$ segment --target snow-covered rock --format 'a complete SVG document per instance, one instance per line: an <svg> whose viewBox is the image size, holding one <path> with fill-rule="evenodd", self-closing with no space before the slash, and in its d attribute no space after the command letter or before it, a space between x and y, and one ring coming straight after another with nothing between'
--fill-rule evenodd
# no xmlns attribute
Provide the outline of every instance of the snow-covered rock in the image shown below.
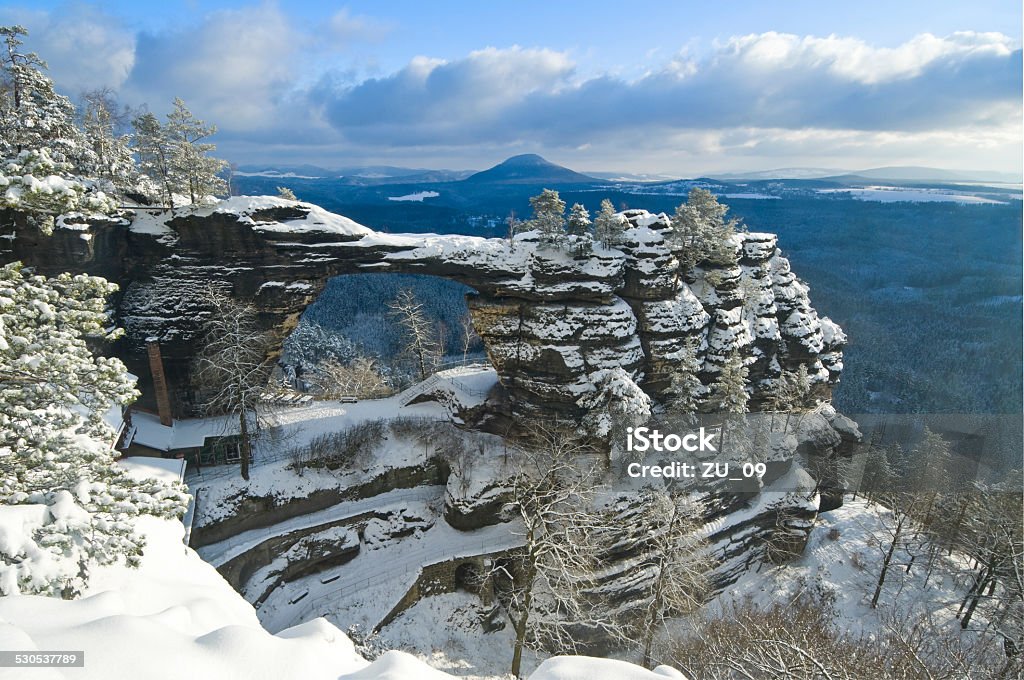
<svg viewBox="0 0 1024 680"><path fill-rule="evenodd" d="M714 379L730 353L739 351L748 370L754 405L781 371L796 371L802 364L822 391L839 380L845 335L832 321L819 317L810 303L807 286L796 278L771 233L738 233L732 238L739 264L727 266L706 265L682 276L678 254L665 238L672 225L668 216L635 209L620 213L627 226L619 248L596 247L587 255L577 255L541 244L536 232L521 233L511 240L449 235L380 233L311 204L266 196L233 198L208 206L160 212L138 209L129 227L118 221L80 223L64 219L43 249L29 227L16 227L8 255L48 271L83 270L102 274L121 284L120 322L127 330L128 369L148 376L145 338L159 338L171 384L185 384L200 329L209 312L201 304L204 289L212 284L255 303L264 322L284 336L332 275L363 272L417 272L458 280L479 292L471 307L474 324L516 411L550 410L578 417L578 399L596 389L595 376L608 369L622 368L656 400L668 389L667 377L684 342L695 338L705 385Z"/></svg>

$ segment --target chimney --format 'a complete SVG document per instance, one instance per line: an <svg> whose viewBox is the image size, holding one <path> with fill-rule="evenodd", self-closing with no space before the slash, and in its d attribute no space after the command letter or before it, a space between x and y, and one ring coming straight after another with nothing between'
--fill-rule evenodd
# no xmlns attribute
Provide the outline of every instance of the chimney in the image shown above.
<svg viewBox="0 0 1024 680"><path fill-rule="evenodd" d="M160 422L162 425L170 427L173 421L168 386L164 369L158 339L150 336L146 341L148 357L154 388Z"/></svg>

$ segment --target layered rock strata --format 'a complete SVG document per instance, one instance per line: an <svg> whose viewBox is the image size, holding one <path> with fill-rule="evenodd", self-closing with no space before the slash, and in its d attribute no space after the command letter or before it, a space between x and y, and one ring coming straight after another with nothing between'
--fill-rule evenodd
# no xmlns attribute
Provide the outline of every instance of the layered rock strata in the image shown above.
<svg viewBox="0 0 1024 680"><path fill-rule="evenodd" d="M806 366L809 377L825 391L840 378L844 335L837 325L817 315L810 303L807 286L795 277L771 233L740 233L733 238L739 264L729 267L699 266L688 272L680 271L680 248L671 243L669 218L637 209L620 213L627 226L621 246L575 255L539 244L532 231L510 240L454 236L382 234L309 204L268 197L235 197L208 208L157 212L139 209L118 219L62 218L52 236L42 235L16 212L0 212L0 259L24 261L46 275L66 271L96 273L121 284L121 293L114 302L118 322L128 331L118 351L147 386L146 339L158 338L179 411L187 411L190 401L188 371L209 312L202 299L211 286L256 305L262 324L284 336L331 276L356 273L413 272L449 278L469 285L479 293L469 302L473 321L515 409L580 417L586 399L608 369L622 368L655 399L665 395L672 369L690 342L696 347L703 382L710 383L731 354L738 353L748 367L753 400L761 399L781 372Z"/></svg>

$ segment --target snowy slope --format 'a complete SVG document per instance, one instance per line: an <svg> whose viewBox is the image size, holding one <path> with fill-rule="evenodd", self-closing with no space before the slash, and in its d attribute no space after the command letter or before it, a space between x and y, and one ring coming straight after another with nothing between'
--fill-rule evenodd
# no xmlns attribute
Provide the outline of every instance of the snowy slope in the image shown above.
<svg viewBox="0 0 1024 680"><path fill-rule="evenodd" d="M385 653L371 664L358 655L348 637L322 617L273 635L261 627L251 606L193 551L181 545L183 527L176 522L146 516L139 520L138 529L147 536L147 547L141 568L105 567L95 569L84 597L72 601L36 596L11 596L0 598L0 650L84 650L84 669L0 669L0 680L56 680L60 678L174 680L189 678L197 680L439 680L455 677L433 669L409 654L395 651ZM621 662L579 658L559 658L543 664L531 680L565 680L584 677L588 680L652 680L679 675L655 674Z"/></svg>

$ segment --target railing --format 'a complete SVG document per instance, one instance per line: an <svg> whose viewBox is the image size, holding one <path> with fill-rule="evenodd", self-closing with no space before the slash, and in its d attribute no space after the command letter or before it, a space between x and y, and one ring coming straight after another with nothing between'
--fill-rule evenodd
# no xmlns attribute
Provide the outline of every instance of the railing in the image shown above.
<svg viewBox="0 0 1024 680"><path fill-rule="evenodd" d="M191 465L186 468L186 485L190 480L199 482L222 479L239 474L239 461L234 461L230 463L218 464L212 464L201 467L197 465ZM265 451L254 452L249 462L250 469L289 458L292 450L282 448L278 448L272 451Z"/></svg>
<svg viewBox="0 0 1024 680"><path fill-rule="evenodd" d="M436 367L436 372L427 379L408 388L399 394L399 402L402 406L406 406L414 399L443 381L449 382L468 394L476 396L486 396L486 391L481 390L471 387L464 382L453 376L441 376L441 372L460 367L478 367L482 369L490 369L490 365L477 359L467 359L441 364Z"/></svg>
<svg viewBox="0 0 1024 680"><path fill-rule="evenodd" d="M399 395L398 399L401 406L406 406L417 397L424 393L438 383L440 379L436 373L426 380L408 388Z"/></svg>

